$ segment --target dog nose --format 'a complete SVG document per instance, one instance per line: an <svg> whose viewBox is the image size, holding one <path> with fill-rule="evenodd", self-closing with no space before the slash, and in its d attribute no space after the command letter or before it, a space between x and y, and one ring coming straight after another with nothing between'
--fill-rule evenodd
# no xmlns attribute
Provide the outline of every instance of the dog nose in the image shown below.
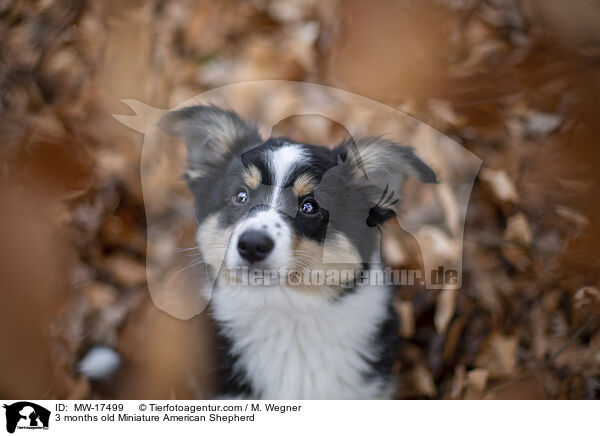
<svg viewBox="0 0 600 436"><path fill-rule="evenodd" d="M253 230L248 230L241 235L238 241L238 251L241 256L251 262L264 260L272 250L274 246L274 241L264 232Z"/></svg>

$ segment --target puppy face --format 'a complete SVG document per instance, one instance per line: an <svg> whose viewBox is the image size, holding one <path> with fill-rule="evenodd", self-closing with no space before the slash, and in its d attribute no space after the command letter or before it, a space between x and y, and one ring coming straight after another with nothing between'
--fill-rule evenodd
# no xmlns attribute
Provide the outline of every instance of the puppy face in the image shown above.
<svg viewBox="0 0 600 436"><path fill-rule="evenodd" d="M170 134L185 137L188 150L188 168L186 178L195 198L195 211L198 224L197 241L206 262L217 273L235 269L239 270L276 271L289 279L286 284L303 292L321 293L330 296L340 293L379 249L379 234L377 226L394 215L393 206L399 195L389 186L400 187L407 176L412 175L426 182L436 182L434 173L408 149L376 137L346 142L333 149L297 143L287 139L273 138L263 141L255 129L242 121L235 113L208 106L197 106L166 114L160 124ZM333 268L348 272L340 281L318 286L294 276L317 270L327 271ZM235 280L236 275L220 274L221 279Z"/></svg>

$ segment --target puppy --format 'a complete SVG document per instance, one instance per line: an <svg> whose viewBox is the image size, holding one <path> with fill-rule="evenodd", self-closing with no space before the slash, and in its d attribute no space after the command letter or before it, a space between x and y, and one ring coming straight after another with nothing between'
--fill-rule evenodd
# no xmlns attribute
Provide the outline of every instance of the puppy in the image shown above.
<svg viewBox="0 0 600 436"><path fill-rule="evenodd" d="M188 166L185 177L194 197L198 247L214 278L210 308L219 333L222 354L220 371L222 394L227 397L263 399L367 399L390 398L396 390L392 367L396 352L397 322L392 306L393 288L383 283L374 283L363 278L383 271L379 256L379 225L394 215L394 205L399 199L395 192L409 175L428 183L436 182L435 173L409 149L379 138L366 138L346 141L332 149L300 143L284 138L262 139L255 127L243 121L236 113L211 106L193 106L167 113L158 124L170 135L185 138L188 154Z"/></svg>

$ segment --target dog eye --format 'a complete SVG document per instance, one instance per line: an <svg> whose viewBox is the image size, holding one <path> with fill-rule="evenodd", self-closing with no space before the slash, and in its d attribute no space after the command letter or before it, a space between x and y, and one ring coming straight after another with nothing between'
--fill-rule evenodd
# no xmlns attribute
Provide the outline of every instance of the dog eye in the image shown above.
<svg viewBox="0 0 600 436"><path fill-rule="evenodd" d="M319 208L318 204L317 203L314 199L307 199L301 204L300 209L302 213L307 214L313 214L317 212Z"/></svg>
<svg viewBox="0 0 600 436"><path fill-rule="evenodd" d="M246 188L241 187L232 198L233 201L238 204L242 204L247 202L249 198L249 194Z"/></svg>

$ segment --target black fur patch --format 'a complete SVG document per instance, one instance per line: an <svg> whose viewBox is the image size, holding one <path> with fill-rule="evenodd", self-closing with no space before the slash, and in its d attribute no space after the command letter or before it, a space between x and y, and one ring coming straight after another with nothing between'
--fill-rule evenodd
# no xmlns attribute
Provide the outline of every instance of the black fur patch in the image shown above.
<svg viewBox="0 0 600 436"><path fill-rule="evenodd" d="M232 341L223 331L223 327L217 324L217 336L218 356L220 364L219 369L219 391L222 395L231 396L245 396L253 398L259 397L253 389L248 377L238 364L239 359L239 355L232 351Z"/></svg>
<svg viewBox="0 0 600 436"><path fill-rule="evenodd" d="M380 324L376 335L373 341L378 346L379 354L376 359L369 359L365 357L365 359L370 366L370 370L365 375L365 380L371 380L377 378L382 378L387 381L393 379L393 374L392 369L394 361L396 360L399 343L398 328L398 317L391 303L391 297L388 306L388 312L387 316Z"/></svg>

